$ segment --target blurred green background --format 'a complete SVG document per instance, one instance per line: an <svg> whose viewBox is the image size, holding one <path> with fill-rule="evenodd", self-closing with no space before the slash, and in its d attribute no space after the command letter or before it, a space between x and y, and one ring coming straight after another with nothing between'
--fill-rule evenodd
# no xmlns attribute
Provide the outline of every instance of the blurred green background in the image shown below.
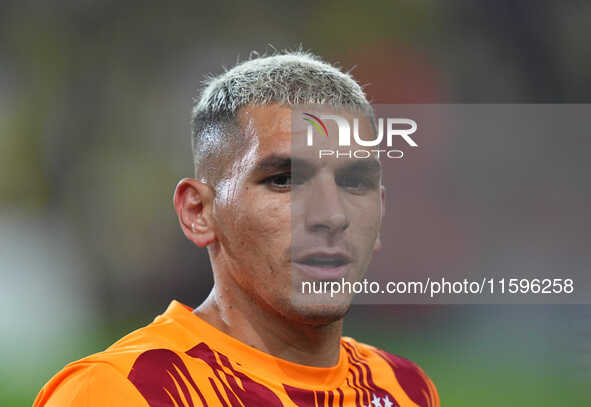
<svg viewBox="0 0 591 407"><path fill-rule="evenodd" d="M29 406L42 385L68 362L103 349L128 332L150 322L174 298L190 306L198 305L213 284L206 252L187 242L179 230L171 199L176 181L192 173L189 132L190 106L205 75L249 57L250 53L302 46L353 72L375 103L588 103L591 95L590 1L411 1L187 2L62 0L51 2L26 0L0 2L0 271L1 275L0 406ZM456 305L452 306L355 306L345 323L345 334L411 359L423 367L438 386L443 406L488 406L591 405L591 306L508 306Z"/></svg>

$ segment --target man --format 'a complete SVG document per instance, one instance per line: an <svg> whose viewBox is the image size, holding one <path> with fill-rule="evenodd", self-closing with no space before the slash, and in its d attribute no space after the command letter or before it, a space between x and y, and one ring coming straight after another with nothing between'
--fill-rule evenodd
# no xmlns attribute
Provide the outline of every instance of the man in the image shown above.
<svg viewBox="0 0 591 407"><path fill-rule="evenodd" d="M209 81L193 111L193 150L196 179L182 179L175 190L174 204L183 233L199 247L207 247L214 275L214 286L208 298L194 310L175 301L149 325L130 334L102 352L70 364L45 385L35 402L35 406L326 406L439 406L438 394L431 380L412 362L341 335L343 319L353 299L349 292L309 294L302 289L304 282L359 281L365 273L373 251L380 248L379 232L383 210L381 171L378 159L317 159L305 145L307 123L300 117L315 118L326 112L351 118L360 116L359 132L370 135L374 129L372 111L360 86L351 77L308 53L294 52L249 60ZM335 144L334 128L324 128L326 137L315 136L316 149Z"/></svg>

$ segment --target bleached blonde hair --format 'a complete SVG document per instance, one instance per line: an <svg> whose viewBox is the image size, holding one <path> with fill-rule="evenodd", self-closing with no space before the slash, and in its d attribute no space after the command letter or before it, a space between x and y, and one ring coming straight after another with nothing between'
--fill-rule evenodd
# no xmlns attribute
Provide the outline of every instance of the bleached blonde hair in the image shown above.
<svg viewBox="0 0 591 407"><path fill-rule="evenodd" d="M220 158L220 154L228 154L243 145L242 132L236 120L239 110L246 105L267 105L276 103L289 105L312 104L320 104L338 108L344 108L364 113L373 116L373 110L362 88L348 72L344 72L311 53L299 50L278 53L268 56L257 56L238 64L218 76L209 77L205 82L199 98L195 99L192 114L192 148L196 174L199 178L207 179L213 175L216 169L215 160Z"/></svg>

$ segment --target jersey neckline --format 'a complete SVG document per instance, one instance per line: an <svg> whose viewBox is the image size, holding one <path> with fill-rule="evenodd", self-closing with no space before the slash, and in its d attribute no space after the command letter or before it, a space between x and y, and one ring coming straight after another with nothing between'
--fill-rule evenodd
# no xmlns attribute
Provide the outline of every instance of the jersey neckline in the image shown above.
<svg viewBox="0 0 591 407"><path fill-rule="evenodd" d="M285 384L312 387L316 389L323 388L329 389L337 387L345 381L349 367L347 353L344 347L342 337L340 342L339 357L337 364L331 367L317 367L295 363L274 356L244 343L211 325L194 313L192 308L176 300L172 300L165 312L157 318L169 318L177 322L190 331L196 339L200 339L216 351L227 356L232 361L244 366L251 372L262 378L267 378L271 375L285 379Z"/></svg>

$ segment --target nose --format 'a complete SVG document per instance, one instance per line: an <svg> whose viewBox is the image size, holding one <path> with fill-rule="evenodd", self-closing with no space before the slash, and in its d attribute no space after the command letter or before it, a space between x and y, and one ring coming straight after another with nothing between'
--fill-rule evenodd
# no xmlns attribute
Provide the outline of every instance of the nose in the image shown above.
<svg viewBox="0 0 591 407"><path fill-rule="evenodd" d="M319 174L314 181L310 183L309 189L306 199L306 225L309 231L316 232L325 233L332 236L343 232L349 227L350 221L342 197L333 177L329 174Z"/></svg>

